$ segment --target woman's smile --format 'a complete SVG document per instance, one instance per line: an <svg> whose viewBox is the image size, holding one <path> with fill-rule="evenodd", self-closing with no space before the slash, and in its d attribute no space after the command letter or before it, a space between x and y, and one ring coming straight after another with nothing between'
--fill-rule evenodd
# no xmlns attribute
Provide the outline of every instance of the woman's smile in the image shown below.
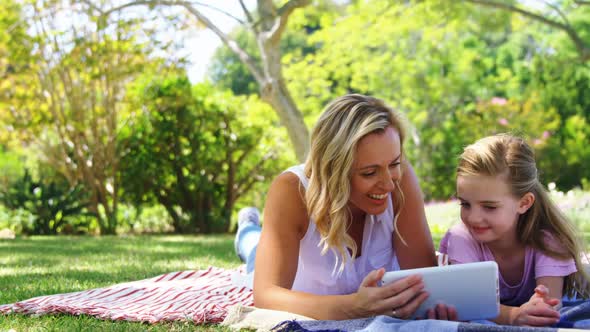
<svg viewBox="0 0 590 332"><path fill-rule="evenodd" d="M388 197L388 193L384 193L386 194L370 194L368 195L371 199L379 201L383 201L384 199Z"/></svg>

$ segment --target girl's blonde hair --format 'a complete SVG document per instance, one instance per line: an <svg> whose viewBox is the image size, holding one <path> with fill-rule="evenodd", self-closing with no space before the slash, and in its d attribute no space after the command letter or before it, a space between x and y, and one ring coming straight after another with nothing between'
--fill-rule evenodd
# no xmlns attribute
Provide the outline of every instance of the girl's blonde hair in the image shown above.
<svg viewBox="0 0 590 332"><path fill-rule="evenodd" d="M350 249L352 253L351 257L356 257L357 248L355 242L347 233L347 229L352 221L352 216L348 206L351 190L351 171L358 142L368 134L385 131L390 125L399 132L402 155L405 135L405 120L400 113L395 111L379 99L357 94L352 94L337 98L327 105L311 133L311 149L305 165L305 173L309 180L309 185L305 194L306 205L309 215L315 221L316 227L321 237L322 255L330 249L334 249L338 251L336 266L340 255L339 273L343 270L347 260L346 250ZM403 204L403 194L398 183L397 182L393 200L395 209L394 228L397 234L396 221Z"/></svg>
<svg viewBox="0 0 590 332"><path fill-rule="evenodd" d="M587 297L590 293L590 288L587 282L588 276L581 262L580 256L584 248L582 241L577 235L575 227L565 216L550 198L548 194L538 179L538 174L533 150L522 138L508 134L500 134L480 139L475 143L466 147L460 158L457 170L457 176L468 175L502 176L506 181L515 197L520 198L530 191L535 197L535 201L528 211L520 216L517 225L517 234L519 241L523 244L537 249L550 256L561 259L574 259L578 272L566 277L564 281L564 295L573 296L577 291L580 296ZM563 248L557 248L547 245L545 232L549 232Z"/></svg>

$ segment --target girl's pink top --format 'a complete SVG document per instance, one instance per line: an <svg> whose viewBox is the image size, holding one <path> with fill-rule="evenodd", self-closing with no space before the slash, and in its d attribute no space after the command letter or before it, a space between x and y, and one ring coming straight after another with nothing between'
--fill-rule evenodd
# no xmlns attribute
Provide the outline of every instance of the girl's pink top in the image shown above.
<svg viewBox="0 0 590 332"><path fill-rule="evenodd" d="M536 249L530 247L526 247L524 268L522 278L519 283L511 285L505 282L501 274L499 275L500 287L500 299L502 304L512 306L519 306L528 301L533 294L536 286L536 279L541 277L552 276L560 277L569 275L577 271L574 259L570 259L562 260L551 257ZM452 227L445 235L441 241L439 251L448 255L450 264L457 264L484 261L495 261L494 257L488 246L475 240L463 223ZM547 246L559 250L561 246L550 233L545 232L545 236Z"/></svg>

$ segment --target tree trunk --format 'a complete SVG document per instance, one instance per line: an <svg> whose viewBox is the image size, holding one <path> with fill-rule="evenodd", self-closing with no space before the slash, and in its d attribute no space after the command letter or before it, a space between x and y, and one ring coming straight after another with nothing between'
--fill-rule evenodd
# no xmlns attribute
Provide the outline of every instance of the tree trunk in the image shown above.
<svg viewBox="0 0 590 332"><path fill-rule="evenodd" d="M303 117L292 98L285 85L283 77L277 80L269 77L269 81L261 88L261 96L264 101L271 105L278 115L282 125L286 127L290 139L294 147L297 158L300 162L304 162L309 149L309 133L307 127L304 122Z"/></svg>
<svg viewBox="0 0 590 332"><path fill-rule="evenodd" d="M255 34L261 57L261 64L262 70L258 75L254 75L260 86L260 93L263 100L271 105L280 118L281 122L287 129L288 134L295 150L296 155L299 161L304 162L309 148L309 133L301 112L296 105L286 85L282 71L280 41L290 15L296 8L305 6L310 2L306 0L293 0L289 1L279 8L275 8L273 2L269 0L258 0L258 12L260 16L261 28Z"/></svg>

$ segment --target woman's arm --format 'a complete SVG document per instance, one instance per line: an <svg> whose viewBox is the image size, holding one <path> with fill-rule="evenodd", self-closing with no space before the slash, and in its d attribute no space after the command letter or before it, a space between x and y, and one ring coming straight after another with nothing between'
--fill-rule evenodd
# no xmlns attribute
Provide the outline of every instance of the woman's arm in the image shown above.
<svg viewBox="0 0 590 332"><path fill-rule="evenodd" d="M355 312L349 312L351 298L344 296L319 296L291 290L295 277L298 264L299 244L307 229L309 220L303 198L303 192L298 177L294 174L288 172L280 175L270 186L264 210L264 222L257 252L254 279L254 299L256 307L292 312L315 318L329 318L333 319L355 317Z"/></svg>
<svg viewBox="0 0 590 332"><path fill-rule="evenodd" d="M272 183L267 196L262 233L257 251L254 279L254 302L257 307L291 312L318 319L344 319L364 317L380 314L391 314L394 308L399 316L410 316L427 297L421 292L423 285L420 278L416 276L406 278L394 283L381 287L375 287L384 273L383 269L371 272L363 281L357 292L349 295L318 295L290 290L294 281L298 263L299 243L307 229L309 218L305 206L299 180L295 174L283 173Z"/></svg>
<svg viewBox="0 0 590 332"><path fill-rule="evenodd" d="M406 269L430 266L436 266L436 259L431 234L426 220L423 197L416 174L408 161L404 160L402 164L402 168L403 174L400 185L405 198L405 203L401 210L396 224L398 229L406 244L403 243L396 233L394 237L393 244L401 269Z"/></svg>

